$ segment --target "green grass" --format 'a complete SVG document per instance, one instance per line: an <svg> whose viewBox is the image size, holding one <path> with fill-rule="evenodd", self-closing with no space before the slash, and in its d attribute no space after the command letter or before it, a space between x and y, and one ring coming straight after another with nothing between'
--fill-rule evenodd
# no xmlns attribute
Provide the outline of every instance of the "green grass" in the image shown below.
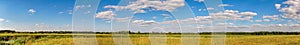
<svg viewBox="0 0 300 45"><path fill-rule="evenodd" d="M226 45L300 45L300 35L227 35L226 40ZM0 34L0 37L8 37L6 36L17 37L8 41L12 44L17 45L73 45L74 43L74 41L72 37L74 35L70 34ZM151 45L151 42L148 34L130 34L130 40L131 42L128 43L133 43L135 45ZM159 37L164 35L157 35L158 38L155 39L162 40L165 38L166 38L167 41L166 41L165 45L180 45L181 43L181 39L183 39L180 34L168 34L167 37ZM96 34L97 40L99 45L113 45L118 42L113 41L112 34ZM200 45L210 45L211 43L211 35L188 35L191 36L199 36L199 38L195 38L187 39L185 40L199 40ZM83 39L88 40L92 40L94 39L86 38L74 38L77 39ZM86 35L80 34L76 36L91 36L94 34L88 35ZM164 45L164 43L161 43L161 45ZM129 39L129 38L125 38L125 39ZM1 40L0 43L2 42ZM164 41L160 41L162 42ZM129 42L125 42L127 43Z"/></svg>

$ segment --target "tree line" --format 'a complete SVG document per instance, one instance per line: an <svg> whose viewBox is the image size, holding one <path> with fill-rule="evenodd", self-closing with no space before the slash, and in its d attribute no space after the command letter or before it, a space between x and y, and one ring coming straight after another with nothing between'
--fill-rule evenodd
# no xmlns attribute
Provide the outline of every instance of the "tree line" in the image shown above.
<svg viewBox="0 0 300 45"><path fill-rule="evenodd" d="M60 34L64 34L79 33L86 33L101 34L107 34L120 33L135 34L198 34L205 35L209 35L213 33L220 33L228 35L299 35L300 33L300 32L288 32L272 31L268 31L252 32L224 32L226 33L222 32L206 32L192 33L188 33L172 32L138 32L140 31L136 32L127 31L113 32L101 32L85 31L43 31L27 32L19 32L12 30L0 30L0 33L22 33L37 34L37 33L40 34L55 33Z"/></svg>

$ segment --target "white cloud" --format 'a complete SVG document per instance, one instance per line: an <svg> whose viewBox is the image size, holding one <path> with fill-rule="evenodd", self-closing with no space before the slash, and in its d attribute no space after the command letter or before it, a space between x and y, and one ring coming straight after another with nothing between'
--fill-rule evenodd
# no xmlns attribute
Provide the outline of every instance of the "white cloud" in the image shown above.
<svg viewBox="0 0 300 45"><path fill-rule="evenodd" d="M165 21L171 18L172 18L172 16L168 14L160 14L164 17L163 20Z"/></svg>
<svg viewBox="0 0 300 45"><path fill-rule="evenodd" d="M264 20L255 20L255 22L262 22Z"/></svg>
<svg viewBox="0 0 300 45"><path fill-rule="evenodd" d="M14 30L14 28L2 27L0 25L0 30Z"/></svg>
<svg viewBox="0 0 300 45"><path fill-rule="evenodd" d="M153 15L152 19L156 19L158 17L154 16Z"/></svg>
<svg viewBox="0 0 300 45"><path fill-rule="evenodd" d="M131 22L135 25L142 26L146 26L158 24L156 21L152 20L144 21L146 20L135 20Z"/></svg>
<svg viewBox="0 0 300 45"><path fill-rule="evenodd" d="M300 10L299 12L300 8L300 1L298 0L288 0L282 3L285 4L290 5L286 7L284 7L278 10L285 13L283 17L285 18L289 18L293 19L300 20Z"/></svg>
<svg viewBox="0 0 300 45"><path fill-rule="evenodd" d="M200 2L204 2L204 0L194 0Z"/></svg>
<svg viewBox="0 0 300 45"><path fill-rule="evenodd" d="M115 16L117 15L112 11L110 10L108 11L98 12L100 13L96 14L96 18L107 19L105 20L110 20Z"/></svg>
<svg viewBox="0 0 300 45"><path fill-rule="evenodd" d="M6 19L0 18L0 22L4 22L5 20Z"/></svg>
<svg viewBox="0 0 300 45"><path fill-rule="evenodd" d="M194 19L197 20L209 20L213 17L209 16L198 16Z"/></svg>
<svg viewBox="0 0 300 45"><path fill-rule="evenodd" d="M171 15L167 14L161 14L162 16L167 17L173 17Z"/></svg>
<svg viewBox="0 0 300 45"><path fill-rule="evenodd" d="M3 28L1 29L5 28L3 29L9 29L19 31L72 31L72 26L69 24L57 25L51 24L41 23L38 23L34 24L24 24L10 25L2 25L1 24L0 29Z"/></svg>
<svg viewBox="0 0 300 45"><path fill-rule="evenodd" d="M84 5L76 5L75 7L75 11L76 11L81 8L84 8L86 6Z"/></svg>
<svg viewBox="0 0 300 45"><path fill-rule="evenodd" d="M198 11L202 11L202 9L198 9Z"/></svg>
<svg viewBox="0 0 300 45"><path fill-rule="evenodd" d="M58 12L58 14L63 14L65 12Z"/></svg>
<svg viewBox="0 0 300 45"><path fill-rule="evenodd" d="M133 18L131 17L126 17L122 18L114 18L115 21L122 22L127 22L131 19Z"/></svg>
<svg viewBox="0 0 300 45"><path fill-rule="evenodd" d="M216 19L221 20L225 19L232 20L252 20L252 17L257 15L257 13L251 12L240 12L236 10L224 10L226 11L215 13L210 14L212 15L206 16L198 16L194 18L190 18L178 20L165 21L161 22L157 22L159 26L160 25L165 25L163 24L172 25L178 25L178 23L182 25L181 26L182 30L193 30L197 31L199 29L202 31L211 31L213 29L220 31L225 28L223 27L221 26L228 26L228 29L230 31L232 31L242 29L249 30L250 32L249 26L238 26L229 28L231 26L235 24L233 23L216 23L216 25L212 26L206 26L212 24L215 20ZM164 27L166 28L176 28L179 26L167 26L169 27ZM201 27L193 26L189 26L192 25L196 25L194 24L202 25ZM166 29L168 30L170 29Z"/></svg>
<svg viewBox="0 0 300 45"><path fill-rule="evenodd" d="M279 15L267 16L269 15L265 15L264 14L263 19L269 19L276 20L280 20Z"/></svg>
<svg viewBox="0 0 300 45"><path fill-rule="evenodd" d="M138 0L136 1L131 3L125 6L117 6L109 5L104 7L107 8L113 8L117 10L130 10L134 12L135 13L143 13L146 11L144 10L143 9L151 7L152 8L156 10L172 11L174 11L176 8L181 7L185 5L184 2L184 0L168 0L164 1L156 0Z"/></svg>
<svg viewBox="0 0 300 45"><path fill-rule="evenodd" d="M31 9L30 10L29 8L28 13L31 13L28 15L31 15L37 12L35 11L37 10Z"/></svg>
<svg viewBox="0 0 300 45"><path fill-rule="evenodd" d="M59 14L70 14L70 15L74 12L71 10L66 10L68 11L63 11L57 13Z"/></svg>
<svg viewBox="0 0 300 45"><path fill-rule="evenodd" d="M226 26L234 24L232 23L219 23L215 24L215 26Z"/></svg>
<svg viewBox="0 0 300 45"><path fill-rule="evenodd" d="M75 11L77 11L78 9L85 8L89 8L93 6L89 4L86 5L76 5L75 7Z"/></svg>
<svg viewBox="0 0 300 45"><path fill-rule="evenodd" d="M250 12L241 12L240 15L247 16L256 16L257 14L258 13Z"/></svg>
<svg viewBox="0 0 300 45"><path fill-rule="evenodd" d="M214 10L214 8L209 8L208 6L207 10Z"/></svg>
<svg viewBox="0 0 300 45"><path fill-rule="evenodd" d="M226 4L220 4L217 6L222 7L228 6L232 6L234 5Z"/></svg>
<svg viewBox="0 0 300 45"><path fill-rule="evenodd" d="M250 20L254 17L252 16L258 15L256 13L252 12L243 12L239 13L241 12L234 10L226 10L223 12L213 13L210 15L213 19L220 20L224 19L231 20Z"/></svg>
<svg viewBox="0 0 300 45"><path fill-rule="evenodd" d="M275 4L276 9L280 9L281 8L281 4Z"/></svg>
<svg viewBox="0 0 300 45"><path fill-rule="evenodd" d="M174 20L161 22L160 24L175 24L179 22L182 23L187 24L185 23L196 24L195 20L196 21L198 21L198 24L210 24L212 21L217 20L225 20L223 19L232 20L245 20L250 21L253 17L254 16L258 15L257 14L253 12L243 12L239 13L241 12L234 10L224 10L226 11L215 13L210 14L212 15L206 16L198 16L194 18L190 18L179 20Z"/></svg>
<svg viewBox="0 0 300 45"><path fill-rule="evenodd" d="M264 26L261 24L253 24L250 26Z"/></svg>

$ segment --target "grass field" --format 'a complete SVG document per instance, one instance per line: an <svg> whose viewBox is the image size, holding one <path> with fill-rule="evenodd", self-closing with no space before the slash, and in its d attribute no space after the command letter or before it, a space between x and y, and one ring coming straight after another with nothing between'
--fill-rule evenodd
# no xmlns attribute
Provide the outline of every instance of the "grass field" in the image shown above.
<svg viewBox="0 0 300 45"><path fill-rule="evenodd" d="M72 36L74 36L71 34L0 34L0 37L3 38L9 38L8 42L4 40L0 41L1 45L3 44L5 45L7 43L15 45L73 45L74 43ZM225 44L228 45L300 45L300 35L227 35ZM160 45L181 45L181 40L199 40L200 45L211 45L211 35L191 35L189 36L195 37L200 36L197 38L181 38L181 35L179 34L169 34L165 36L167 37L160 37L158 34L156 39L163 40L163 39L167 40L165 44L163 43L157 44ZM124 39L128 39L133 42L129 42L135 45L151 45L151 40L153 40L154 39L150 39L148 34L130 34L130 38L121 38ZM116 42L113 40L115 38L112 38L112 34L96 34L97 40L99 45L115 45ZM77 38L80 39L85 39L89 40L89 38ZM87 36L85 35L80 35L80 34L76 36ZM126 43L128 43L127 41Z"/></svg>

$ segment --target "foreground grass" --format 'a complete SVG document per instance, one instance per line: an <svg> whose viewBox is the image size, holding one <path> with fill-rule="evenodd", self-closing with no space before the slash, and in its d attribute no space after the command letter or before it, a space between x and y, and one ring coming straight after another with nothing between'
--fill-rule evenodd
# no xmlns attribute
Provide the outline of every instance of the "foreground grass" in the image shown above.
<svg viewBox="0 0 300 45"><path fill-rule="evenodd" d="M300 45L300 36L296 35L292 36L276 35L274 36L252 36L242 37L238 37L226 38L226 45ZM34 43L31 44L35 45L50 45L54 44L61 45L73 45L73 38L61 38L59 39L50 39L38 41ZM147 37L141 37L139 38L131 38L132 43L135 45L151 45L150 39ZM113 38L97 38L98 42L99 45L114 45L114 43ZM166 45L180 45L181 43L181 38L175 37L169 37L168 36ZM200 38L200 43L199 41L200 45L210 45L211 41L211 38Z"/></svg>
<svg viewBox="0 0 300 45"><path fill-rule="evenodd" d="M300 35L227 35L226 40L226 45L300 45ZM72 38L73 35L71 34L0 34L0 36L12 36L17 38L8 41L15 45L73 45L74 43L74 39L80 39L93 40L95 39L85 38ZM162 43L158 45L181 45L181 40L199 40L200 45L211 45L211 35L189 35L192 36L197 36L200 38L181 38L181 35L179 34L169 34L165 36L167 37L158 37L162 35L157 35L157 38L154 39L162 40L166 38L166 44ZM129 40L133 42L129 42L132 43L135 45L151 45L151 39L150 39L148 34L130 34L130 38L124 38L127 39L131 39ZM111 34L96 34L97 40L99 45L116 45L114 44L118 42L115 42L113 39ZM79 34L80 36L84 36L84 34ZM35 37L39 36L38 37L38 38ZM124 39L123 37L122 39ZM128 43L127 41L126 43Z"/></svg>

